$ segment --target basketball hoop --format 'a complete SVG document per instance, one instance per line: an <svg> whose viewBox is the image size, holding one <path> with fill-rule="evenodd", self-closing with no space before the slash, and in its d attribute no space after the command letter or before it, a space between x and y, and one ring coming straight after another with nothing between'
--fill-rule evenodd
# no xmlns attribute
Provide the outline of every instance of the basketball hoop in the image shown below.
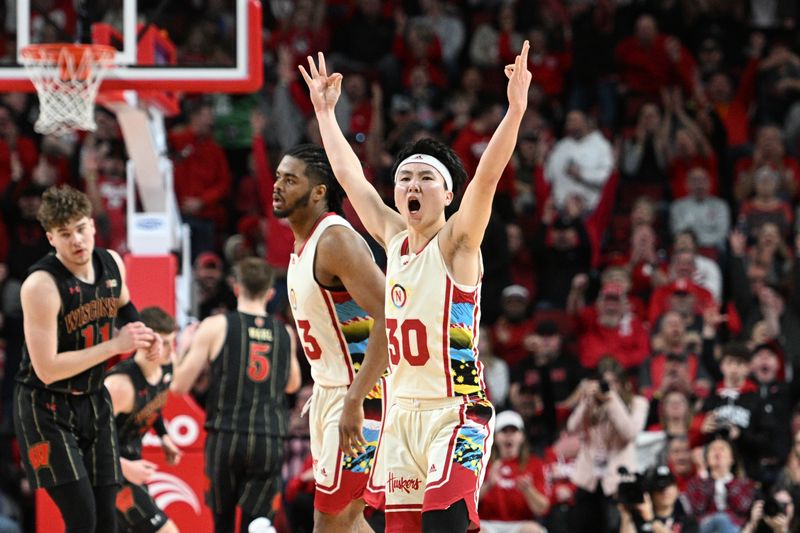
<svg viewBox="0 0 800 533"><path fill-rule="evenodd" d="M29 45L22 49L20 62L24 65L31 81L35 87L39 98L40 108L39 117L33 129L42 134L58 133L74 129L94 131L96 127L94 119L94 105L100 84L108 69L114 66L115 49L111 46L101 45L59 43L61 44L41 44Z"/></svg>

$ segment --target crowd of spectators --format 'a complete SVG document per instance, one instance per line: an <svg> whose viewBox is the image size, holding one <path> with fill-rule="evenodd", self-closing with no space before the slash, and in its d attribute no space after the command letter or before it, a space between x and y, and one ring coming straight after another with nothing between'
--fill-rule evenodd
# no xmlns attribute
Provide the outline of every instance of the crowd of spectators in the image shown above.
<svg viewBox="0 0 800 533"><path fill-rule="evenodd" d="M790 0L640 0L302 1L264 3L265 86L251 95L184 95L182 116L169 120L169 146L175 169L175 190L181 213L192 229L196 317L201 319L235 304L226 272L239 257L259 254L284 275L292 244L292 232L271 210L272 171L282 152L300 142L321 142L298 65L319 49L345 78L336 115L371 180L391 204L393 155L408 141L431 135L451 144L471 175L503 113L505 82L503 67L528 38L533 81L516 151L501 180L485 242L480 348L489 392L498 410L495 447L480 497L486 531L542 531L800 531L800 409L800 381L793 378L800 359L800 36L797 30L797 2ZM41 192L50 184L71 183L90 194L97 218L98 244L125 252L125 147L113 113L97 108L98 130L89 135L39 136L32 132L36 101L28 94L1 94L0 99L0 186L3 216L0 231L0 397L3 434L0 467L0 517L17 517L30 504L13 457L9 398L22 344L19 287L28 267L49 249L35 215ZM223 2L207 1L166 20L186 63L226 63L234 29ZM298 417L287 449L285 515L292 531L305 531L312 488L304 424ZM285 314L285 290L279 281L273 311ZM69 9L70 2L53 1L49 9ZM363 230L351 209L348 214L357 229ZM645 494L630 500L632 486Z"/></svg>

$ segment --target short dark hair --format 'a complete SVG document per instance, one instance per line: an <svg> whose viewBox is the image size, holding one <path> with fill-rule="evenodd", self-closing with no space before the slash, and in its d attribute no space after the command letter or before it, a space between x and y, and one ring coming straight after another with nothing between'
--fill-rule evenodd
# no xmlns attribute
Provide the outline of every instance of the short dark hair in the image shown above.
<svg viewBox="0 0 800 533"><path fill-rule="evenodd" d="M720 361L724 360L727 357L739 360L742 362L748 363L751 358L751 352L746 343L739 341L732 341L725 344L722 349Z"/></svg>
<svg viewBox="0 0 800 533"><path fill-rule="evenodd" d="M265 295L272 286L274 277L274 271L262 258L250 257L242 260L235 266L234 271L236 282L240 285L245 297L252 298L257 298Z"/></svg>
<svg viewBox="0 0 800 533"><path fill-rule="evenodd" d="M326 188L326 198L328 210L343 216L342 204L345 196L345 192L337 180L326 154L323 148L313 144L302 144L289 149L283 156L290 156L303 161L306 165L305 173L308 178L317 184L323 184Z"/></svg>
<svg viewBox="0 0 800 533"><path fill-rule="evenodd" d="M49 187L42 196L42 202L36 217L46 231L65 226L70 222L83 217L92 217L92 205L87 195L67 185Z"/></svg>
<svg viewBox="0 0 800 533"><path fill-rule="evenodd" d="M401 162L411 155L419 153L429 155L434 157L444 165L450 173L453 181L453 193L456 194L467 180L467 175L463 164L454 150L444 143L436 139L430 138L424 138L407 144L400 150L390 173L393 182L398 167Z"/></svg>
<svg viewBox="0 0 800 533"><path fill-rule="evenodd" d="M173 333L176 329L176 323L173 317L171 316L161 308L156 306L143 308L140 312L140 318L143 323L157 333L167 335Z"/></svg>

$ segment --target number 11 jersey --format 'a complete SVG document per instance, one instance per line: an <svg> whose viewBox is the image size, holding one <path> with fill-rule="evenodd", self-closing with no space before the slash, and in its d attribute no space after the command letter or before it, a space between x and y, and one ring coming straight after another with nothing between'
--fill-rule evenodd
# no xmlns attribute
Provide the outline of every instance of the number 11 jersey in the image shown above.
<svg viewBox="0 0 800 533"><path fill-rule="evenodd" d="M480 285L470 286L456 283L447 270L438 242L438 233L420 252L412 253L408 247L408 231L404 230L391 239L387 248L387 259L385 312L388 337L393 394L399 398L420 399L432 399L475 394L485 389L482 366L478 359L477 338L480 315Z"/></svg>

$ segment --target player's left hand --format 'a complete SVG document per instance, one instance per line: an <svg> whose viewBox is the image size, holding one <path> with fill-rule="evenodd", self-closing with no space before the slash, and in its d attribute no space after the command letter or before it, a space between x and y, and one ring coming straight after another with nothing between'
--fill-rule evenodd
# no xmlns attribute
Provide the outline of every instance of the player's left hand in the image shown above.
<svg viewBox="0 0 800 533"><path fill-rule="evenodd" d="M344 454L352 457L356 457L366 451L365 447L367 443L363 435L362 430L364 417L363 402L354 402L350 403L346 400L343 405L343 408L339 424L340 448Z"/></svg>
<svg viewBox="0 0 800 533"><path fill-rule="evenodd" d="M161 438L161 443L162 449L165 455L166 461L169 465L176 465L179 463L182 456L182 453L178 447L174 443L168 435L163 435Z"/></svg>
<svg viewBox="0 0 800 533"><path fill-rule="evenodd" d="M528 69L528 61L529 41L525 40L520 54L516 56L514 64L505 66L504 72L509 81L507 89L507 93L509 104L509 110L515 110L519 112L524 112L527 106L528 100L528 93L532 78L532 74Z"/></svg>

